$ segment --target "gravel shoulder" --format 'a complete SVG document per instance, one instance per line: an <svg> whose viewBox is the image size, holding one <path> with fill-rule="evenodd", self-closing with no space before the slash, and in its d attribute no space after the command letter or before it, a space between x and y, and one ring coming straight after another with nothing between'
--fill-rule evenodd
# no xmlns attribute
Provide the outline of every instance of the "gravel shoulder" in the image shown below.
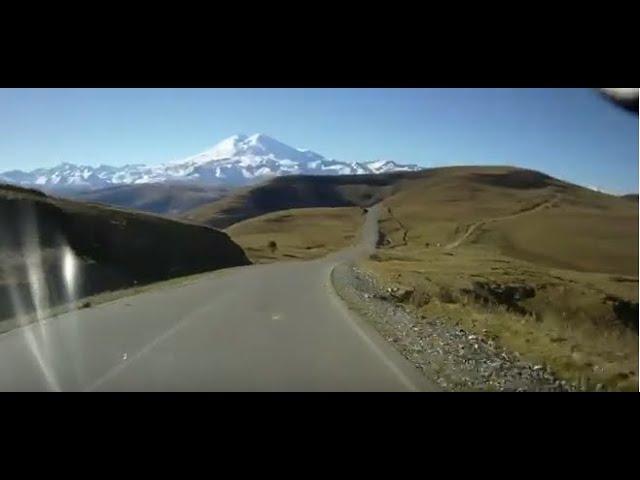
<svg viewBox="0 0 640 480"><path fill-rule="evenodd" d="M412 307L401 302L372 275L354 263L336 265L331 274L332 283L336 291L346 304L372 326L418 370L444 390L451 391L574 391L574 387L566 382L556 379L550 371L539 365L535 365L522 360L517 352L510 352L498 346L491 340L465 331L450 324L446 318L426 318L412 311Z"/></svg>

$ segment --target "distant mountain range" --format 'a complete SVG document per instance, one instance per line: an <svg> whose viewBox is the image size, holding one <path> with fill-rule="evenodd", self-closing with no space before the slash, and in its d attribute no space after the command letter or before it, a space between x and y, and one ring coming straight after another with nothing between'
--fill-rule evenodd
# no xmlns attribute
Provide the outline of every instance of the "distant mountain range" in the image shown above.
<svg viewBox="0 0 640 480"><path fill-rule="evenodd" d="M293 174L320 175L372 174L421 170L420 166L399 164L390 160L382 160L367 162L346 162L326 158L319 154L308 150L294 148L264 134L236 135L228 138L200 154L180 160L154 166L140 165L128 165L117 167L103 165L96 167L64 163L51 168L41 168L27 172L16 170L0 173L0 182L43 189L51 191L69 189L95 190L120 185L154 184L161 183L188 183L204 185L247 185L266 178Z"/></svg>

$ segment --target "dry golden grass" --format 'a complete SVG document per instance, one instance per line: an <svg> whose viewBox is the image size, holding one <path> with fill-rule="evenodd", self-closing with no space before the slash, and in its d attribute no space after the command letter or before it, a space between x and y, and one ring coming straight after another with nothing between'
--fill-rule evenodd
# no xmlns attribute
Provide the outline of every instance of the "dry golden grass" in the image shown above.
<svg viewBox="0 0 640 480"><path fill-rule="evenodd" d="M403 230L407 230L407 241L414 245L446 245L455 242L471 227L472 233L460 245L479 244L497 248L504 255L531 261L540 265L586 271L638 275L638 205L622 198L603 194L552 179L533 184L535 188L507 188L501 174L507 178L511 170L504 167L483 170L480 176L471 167L442 171L431 177L403 182L398 188L398 193L386 199L382 204L391 210L393 218L386 212L381 222L381 229L395 240L393 245L402 245Z"/></svg>
<svg viewBox="0 0 640 480"><path fill-rule="evenodd" d="M425 316L445 316L455 325L492 337L504 346L520 353L532 361L549 365L564 379L579 382L585 382L592 387L600 383L611 389L622 390L638 390L638 335L617 320L610 304L603 301L607 293L637 301L637 278L624 281L610 275L544 268L530 263L492 253L481 247L467 247L451 254L442 248L424 250L408 247L400 247L396 249L378 251L373 258L365 262L365 267L379 276L384 283L400 285L416 289L411 302ZM535 287L536 295L532 298L518 302L530 313L518 314L497 303L483 304L467 293L474 281L499 283L503 285L524 284Z"/></svg>
<svg viewBox="0 0 640 480"><path fill-rule="evenodd" d="M500 252L499 248L486 244L468 244L449 251L444 247L425 247L408 236L408 245L380 249L364 266L378 275L386 283L415 288L416 293L410 302L426 316L443 316L466 329L491 336L504 346L521 354L532 361L549 365L561 377L593 388L600 383L613 390L638 390L638 335L617 318L611 302L605 301L608 295L638 303L638 278L634 276L579 271L556 268L510 257ZM471 294L473 282L494 283L502 285L528 285L535 289L535 297L518 302L528 313L519 314L496 302L483 303Z"/></svg>
<svg viewBox="0 0 640 480"><path fill-rule="evenodd" d="M341 208L311 208L287 210L268 214L240 222L229 227L226 231L235 242L242 246L251 260L258 263L265 263L283 260L308 259L319 258L333 251L342 249L355 241L364 219L361 209L356 207L343 207ZM276 243L276 249L269 247L270 241Z"/></svg>
<svg viewBox="0 0 640 480"><path fill-rule="evenodd" d="M532 172L515 171L507 167L484 168L463 167L440 170L424 178L403 181L397 187L396 193L384 200L380 227L389 242L365 263L385 282L414 288L416 293L410 302L425 315L441 315L467 329L492 336L506 347L519 352L532 361L549 365L562 377L594 388L599 383L616 390L638 390L638 328L629 328L634 321L628 314L623 322L610 297L638 304L638 205L625 199L595 192ZM519 313L497 301L485 301L473 294L474 282L505 285L527 285L535 288L535 296L518 302Z"/></svg>
<svg viewBox="0 0 640 480"><path fill-rule="evenodd" d="M525 215L492 225L486 233L477 237L477 242L495 245L507 255L531 261L539 265L553 266L588 272L617 273L638 276L638 208L631 203L628 208L624 201L617 200L618 205L606 206L601 210L589 205L568 205L560 201L557 207Z"/></svg>

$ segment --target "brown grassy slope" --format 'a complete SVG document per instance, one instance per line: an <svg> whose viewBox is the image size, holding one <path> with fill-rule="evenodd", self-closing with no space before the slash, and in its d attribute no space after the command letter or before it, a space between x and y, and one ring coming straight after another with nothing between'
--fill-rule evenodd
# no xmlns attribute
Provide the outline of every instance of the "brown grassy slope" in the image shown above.
<svg viewBox="0 0 640 480"><path fill-rule="evenodd" d="M319 176L293 176L279 177L256 186L241 189L222 199L187 212L181 216L189 220L220 228L225 228L237 222L275 211L304 208L366 206L378 201L391 193L395 184L407 174L387 175Z"/></svg>
<svg viewBox="0 0 640 480"><path fill-rule="evenodd" d="M599 383L610 389L637 390L638 382L638 246L638 205L626 200L588 190L536 173L505 168L477 169L469 167L448 170L428 179L408 182L395 194L382 202L386 208L380 227L387 239L382 249L366 265L385 281L416 289L414 302L425 316L443 316L469 330L489 336L533 361L551 366L562 378L583 383L592 389ZM509 298L509 288L519 289L525 294L519 298Z"/></svg>
<svg viewBox="0 0 640 480"><path fill-rule="evenodd" d="M29 272L42 278L47 290L47 307L68 301L69 292L64 280L65 251L73 251L76 283L73 296L81 297L101 292L183 275L250 263L242 249L224 233L204 226L170 220L162 217L48 197L40 193L13 187L0 187L0 319L14 314L19 296L22 313L27 313L36 307L30 287Z"/></svg>
<svg viewBox="0 0 640 480"><path fill-rule="evenodd" d="M220 186L205 186L177 183L171 184L146 184L120 185L89 191L79 191L71 190L57 195L74 200L96 203L174 217L203 204L211 203L229 194L232 189Z"/></svg>
<svg viewBox="0 0 640 480"><path fill-rule="evenodd" d="M270 212L299 208L368 205L382 199L391 212L382 221L382 231L398 244L408 240L415 245L445 245L454 242L484 244L512 257L535 262L546 266L632 275L637 275L637 205L621 198L596 192L573 185L534 171L508 167L449 167L406 173L371 176L302 176L280 177L256 186L243 189L223 199L187 212L183 218L221 228Z"/></svg>
<svg viewBox="0 0 640 480"><path fill-rule="evenodd" d="M507 215L517 210L527 208L543 199L551 198L562 186L551 179L531 182L537 188L516 188L509 185L522 185L508 179L521 172L525 176L530 173L502 167L459 167L447 169L440 169L431 177L405 182L397 193L384 202L385 207L391 208L393 216L410 229L409 237L416 241L424 237L425 241L444 244L454 240L469 225L481 219ZM508 177L506 181L495 180L496 176L503 174ZM492 179L496 184L489 183Z"/></svg>
<svg viewBox="0 0 640 480"><path fill-rule="evenodd" d="M477 223L482 223L465 242L493 247L504 254L551 267L569 268L579 270L638 275L638 207L631 202L569 184L536 172L502 167L486 168L462 167L442 170L432 177L405 182L397 193L384 201L385 207L391 208L392 216L383 219L383 231L393 236L402 234L408 229L407 240L414 245L437 244L445 245L456 241Z"/></svg>
<svg viewBox="0 0 640 480"><path fill-rule="evenodd" d="M334 208L320 208L294 209L271 213L237 223L225 230L233 240L243 247L252 261L260 263L292 259L310 259L322 257L331 252L342 249L352 243L356 238L363 221L362 209L356 207L338 207ZM269 248L269 242L275 242L275 248Z"/></svg>
<svg viewBox="0 0 640 480"><path fill-rule="evenodd" d="M384 283L414 289L414 298L410 299L426 318L440 317L471 332L493 339L508 349L518 352L534 363L548 365L563 379L586 384L593 388L600 383L611 389L638 390L638 278L633 277L555 269L512 258L481 246L463 246L451 252L443 248L420 248L409 246L380 249L365 265L366 269L375 272ZM510 289L523 292L520 298L508 294Z"/></svg>
<svg viewBox="0 0 640 480"><path fill-rule="evenodd" d="M560 200L556 207L491 225L491 229L476 239L477 243L492 243L508 256L528 260L537 264L589 272L598 272L638 276L638 214L637 205L627 208L617 202L604 201L598 206L593 203L585 203L581 205L569 205Z"/></svg>

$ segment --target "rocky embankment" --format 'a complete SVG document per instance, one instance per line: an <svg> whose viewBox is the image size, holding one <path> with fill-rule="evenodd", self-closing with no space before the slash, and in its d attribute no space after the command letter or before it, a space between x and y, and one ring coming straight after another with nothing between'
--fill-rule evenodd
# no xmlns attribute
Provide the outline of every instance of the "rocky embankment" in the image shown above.
<svg viewBox="0 0 640 480"><path fill-rule="evenodd" d="M571 391L575 389L572 385L557 379L545 367L526 362L516 353L506 351L491 340L456 327L448 322L446 318L426 318L412 311L411 307L401 302L408 292L388 289L379 284L372 275L353 264L343 264L335 267L332 273L332 282L339 296L354 310L373 325L379 333L416 367L445 390L456 391Z"/></svg>

